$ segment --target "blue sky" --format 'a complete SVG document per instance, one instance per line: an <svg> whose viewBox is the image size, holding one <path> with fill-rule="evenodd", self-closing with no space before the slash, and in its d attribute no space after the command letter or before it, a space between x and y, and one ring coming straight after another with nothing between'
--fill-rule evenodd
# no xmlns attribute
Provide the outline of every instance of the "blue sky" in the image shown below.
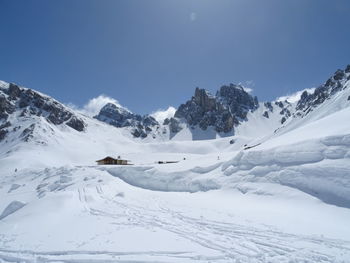
<svg viewBox="0 0 350 263"><path fill-rule="evenodd" d="M350 1L344 0L155 0L62 0L58 1L38 0L0 0L0 79L22 85L48 94L65 103L69 102L82 107L88 100L101 94L111 96L136 113L147 113L172 105L176 107L191 97L197 85L214 93L221 85L231 83L246 83L263 102L301 89L314 87L322 83L337 69L350 64Z"/></svg>

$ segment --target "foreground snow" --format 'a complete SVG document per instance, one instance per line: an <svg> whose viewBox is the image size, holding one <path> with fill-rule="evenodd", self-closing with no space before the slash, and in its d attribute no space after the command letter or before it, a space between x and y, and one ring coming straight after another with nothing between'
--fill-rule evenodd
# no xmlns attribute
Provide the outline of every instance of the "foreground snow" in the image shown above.
<svg viewBox="0 0 350 263"><path fill-rule="evenodd" d="M5 179L0 185L12 185L10 189L3 187L1 191L1 208L15 199L26 204L0 221L0 261L5 262L179 262L345 262L350 259L350 230L348 226L350 219L350 210L326 204L301 192L288 187L265 184L259 185L260 192L243 194L240 190L225 189L194 193L153 191L132 186L113 176L108 167L63 167L34 171L23 171Z"/></svg>
<svg viewBox="0 0 350 263"><path fill-rule="evenodd" d="M110 166L68 165L53 167L21 168L16 171L8 160L18 164L15 158L22 158L31 147L1 160L8 165L0 179L0 212L0 262L319 262L350 262L350 198L349 175L350 139L349 134L340 134L347 129L346 124L325 130L322 136L302 141L300 135L305 133L303 129L284 134L288 139L281 136L271 138L248 150L220 140L197 142L172 142L140 145L129 144L129 152L125 152L125 157L134 161L134 166ZM43 152L39 152L40 160L50 162L50 151L45 147ZM173 164L157 164L154 160L179 160ZM313 123L315 130L320 129L328 119ZM38 166L34 157L29 157L25 160ZM235 151L227 147L238 147Z"/></svg>

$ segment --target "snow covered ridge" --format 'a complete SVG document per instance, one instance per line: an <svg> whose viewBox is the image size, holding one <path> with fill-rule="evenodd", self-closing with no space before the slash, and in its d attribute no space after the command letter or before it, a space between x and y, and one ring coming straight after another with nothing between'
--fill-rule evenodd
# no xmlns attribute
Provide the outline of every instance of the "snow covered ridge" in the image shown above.
<svg viewBox="0 0 350 263"><path fill-rule="evenodd" d="M39 93L30 89L22 88L12 83L8 84L2 82L0 88L0 141L4 139L9 132L15 132L22 128L21 124L24 124L27 119L34 118L38 118L42 117L49 123L55 125L59 125L63 124L68 126L79 132L84 131L86 125L83 120L79 117L71 110L50 97ZM21 135L24 140L27 140L37 124L33 123L29 126L24 128Z"/></svg>
<svg viewBox="0 0 350 263"><path fill-rule="evenodd" d="M223 137L239 134L242 126L246 127L250 123L254 123L258 120L265 123L264 127L270 127L268 134L280 129L297 119L303 118L315 109L325 103L340 92L348 87L350 75L350 65L344 70L339 70L321 86L311 91L304 91L298 100L294 95L292 102L287 100L259 103L257 98L246 92L242 86L233 84L222 86L214 96L204 89L197 88L193 97L184 104L180 105L176 110L173 117L167 118L160 124L152 115L146 115L142 116L131 112L126 108L111 102L103 106L100 111L94 118L118 128L126 129L133 137L150 140L158 138L165 140L185 137L193 140ZM4 82L0 82L0 140L3 140L10 129L11 123L9 119L15 115L20 118L43 117L50 123L54 125L66 125L80 132L85 130L86 122L81 114L67 107L50 97L35 91Z"/></svg>
<svg viewBox="0 0 350 263"><path fill-rule="evenodd" d="M330 99L331 96L348 87L348 85L350 78L350 66L349 64L345 70L337 70L332 77L327 80L326 83L315 89L313 93L310 94L306 91L302 92L300 100L297 103L296 109L299 110L297 114L302 116L307 114L319 105L323 103L325 100Z"/></svg>
<svg viewBox="0 0 350 263"><path fill-rule="evenodd" d="M194 95L190 100L178 107L173 117L165 119L163 123L158 122L149 115L142 116L125 111L119 106L115 105L112 111L112 104L107 104L95 118L118 127L133 127L131 133L136 137L146 138L149 134L155 137L153 130L161 130L164 125L169 127L163 130L166 134L169 130L169 137L173 138L184 129L188 129L192 130L201 129L202 131L213 130L220 136L228 136L234 134L239 126L248 121L249 122L249 113L254 113L261 107L262 114L257 117L269 119L271 115L275 115L274 120L278 116L281 127L288 119L300 118L305 116L314 109L343 89L347 88L347 84L350 74L350 65L344 70L337 70L332 77L327 80L324 84L315 89L309 89L299 93L291 97L285 96L283 101L279 100L271 102L259 103L257 98L246 92L242 86L232 84L222 86L217 92L215 96L203 89L196 88ZM266 120L267 124L271 121ZM270 125L278 129L274 125Z"/></svg>
<svg viewBox="0 0 350 263"><path fill-rule="evenodd" d="M145 138L151 132L153 127L159 125L155 118L149 115L142 116L137 114L132 113L128 110L120 106L118 106L112 103L107 103L94 118L119 128L124 127L133 127L132 134L133 136L139 138L137 137Z"/></svg>

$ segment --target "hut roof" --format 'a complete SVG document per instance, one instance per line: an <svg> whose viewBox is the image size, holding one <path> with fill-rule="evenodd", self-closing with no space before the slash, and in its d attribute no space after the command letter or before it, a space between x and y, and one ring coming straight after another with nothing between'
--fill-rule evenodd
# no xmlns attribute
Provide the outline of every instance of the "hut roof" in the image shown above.
<svg viewBox="0 0 350 263"><path fill-rule="evenodd" d="M130 161L130 160L123 159L115 158L108 156L100 160L95 161L98 162L106 160L117 160Z"/></svg>
<svg viewBox="0 0 350 263"><path fill-rule="evenodd" d="M95 161L98 162L106 160L112 160L110 159L114 160L118 160L112 157L108 156L100 160Z"/></svg>

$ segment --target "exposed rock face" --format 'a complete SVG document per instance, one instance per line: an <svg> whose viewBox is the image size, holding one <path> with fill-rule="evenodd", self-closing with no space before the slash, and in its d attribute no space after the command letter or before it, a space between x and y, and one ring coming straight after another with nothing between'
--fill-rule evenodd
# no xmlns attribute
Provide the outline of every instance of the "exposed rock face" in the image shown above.
<svg viewBox="0 0 350 263"><path fill-rule="evenodd" d="M166 118L164 121L163 125L169 125L169 129L171 133L176 133L182 130L182 127L181 127L179 122L178 119L174 118Z"/></svg>
<svg viewBox="0 0 350 263"><path fill-rule="evenodd" d="M0 140L4 139L4 138L8 132L9 125L4 125L9 123L7 120L11 114L15 114L17 111L19 117L42 116L49 122L55 125L65 124L70 127L80 132L84 130L86 125L83 120L78 117L63 105L50 97L44 96L30 89L25 89L18 86L15 84L11 83L6 87L0 87Z"/></svg>
<svg viewBox="0 0 350 263"><path fill-rule="evenodd" d="M0 129L0 141L2 141L6 136L8 132L8 130L6 129Z"/></svg>
<svg viewBox="0 0 350 263"><path fill-rule="evenodd" d="M75 116L72 116L65 124L70 127L78 131L83 131L85 128L85 124L82 120Z"/></svg>
<svg viewBox="0 0 350 263"><path fill-rule="evenodd" d="M315 89L315 90L311 95L306 91L302 92L301 98L298 102L296 108L301 116L306 115L316 107L332 96L332 95L345 88L344 85L350 75L350 66L349 64L345 70L337 70L332 77L327 80L324 84Z"/></svg>
<svg viewBox="0 0 350 263"><path fill-rule="evenodd" d="M284 106L282 101L276 101L275 104L276 105L281 108L285 107Z"/></svg>
<svg viewBox="0 0 350 263"><path fill-rule="evenodd" d="M267 109L268 108L269 111L272 112L273 112L273 107L271 103L272 102L265 102L264 105Z"/></svg>
<svg viewBox="0 0 350 263"><path fill-rule="evenodd" d="M83 131L85 126L84 122L73 114L72 112L68 110L60 103L54 100L42 96L38 93L29 89L20 93L18 105L19 105L20 109L24 109L32 114L39 116L45 116L48 121L56 125L59 125L66 122L66 126L67 125L78 131Z"/></svg>
<svg viewBox="0 0 350 263"><path fill-rule="evenodd" d="M345 73L350 73L350 64L348 65L347 66L345 70Z"/></svg>
<svg viewBox="0 0 350 263"><path fill-rule="evenodd" d="M131 113L123 108L119 107L116 105L111 103L107 103L100 111L99 114L94 117L95 118L101 121L106 122L114 126L119 127L123 127L130 126L132 122L138 119L138 116L135 116Z"/></svg>
<svg viewBox="0 0 350 263"><path fill-rule="evenodd" d="M210 126L214 127L217 132L222 132L226 133L232 131L235 125L237 125L242 121L246 120L247 113L258 108L258 101L256 97L254 98L245 91L241 86L231 84L228 86L222 86L217 93L216 96L211 95L210 93L203 89L196 88L194 96L184 104L179 107L175 114L176 118L184 119L189 126L198 126L205 131Z"/></svg>
<svg viewBox="0 0 350 263"><path fill-rule="evenodd" d="M199 89L198 86L195 90L194 101L194 103L200 107L206 112L215 110L217 104L216 103L216 98L210 95L206 90L202 89Z"/></svg>
<svg viewBox="0 0 350 263"><path fill-rule="evenodd" d="M232 131L234 126L245 120L249 111L253 111L258 108L258 100L247 93L241 86L231 84L227 86L222 86L215 96L203 89L196 88L194 96L184 104L180 105L173 118L165 119L162 125L168 125L171 133L178 133L182 128L180 124L180 119L191 127L197 126L204 130L211 126L218 132L228 133ZM159 127L160 124L152 117L148 115L143 116L132 113L124 108L111 103L107 103L94 118L117 127L131 127L133 136L143 138L147 137L154 127Z"/></svg>
<svg viewBox="0 0 350 263"><path fill-rule="evenodd" d="M216 96L221 102L224 106L228 105L230 112L235 116L242 120L246 120L246 116L249 111L253 111L258 108L258 101L257 96L253 97L246 92L241 86L237 85L230 84L229 86L222 86L217 93Z"/></svg>
<svg viewBox="0 0 350 263"><path fill-rule="evenodd" d="M139 138L137 137L145 138L154 126L159 126L159 123L151 116L147 115L143 116L136 114L132 113L124 108L123 108L111 103L107 103L94 118L107 123L116 127L133 127L131 134L135 137Z"/></svg>
<svg viewBox="0 0 350 263"><path fill-rule="evenodd" d="M290 110L289 112L288 108L284 108L280 111L280 115L282 115L287 118L289 118L291 115Z"/></svg>
<svg viewBox="0 0 350 263"><path fill-rule="evenodd" d="M190 126L194 126L198 125L201 129L206 130L208 126L214 126L219 121L219 117L218 111L222 111L223 113L224 109L222 108L219 110L218 107L219 106L216 98L203 89L196 88L195 93L191 100L187 101L186 103L181 105L175 113L174 117L178 118L185 119Z"/></svg>
<svg viewBox="0 0 350 263"><path fill-rule="evenodd" d="M8 115L11 114L15 111L15 107L13 103L12 103L4 96L0 94L0 119L7 119Z"/></svg>
<svg viewBox="0 0 350 263"><path fill-rule="evenodd" d="M30 126L23 130L22 135L21 133L21 137L22 137L24 141L29 141L32 137L33 139L33 133L35 128L35 124L34 123L30 125Z"/></svg>
<svg viewBox="0 0 350 263"><path fill-rule="evenodd" d="M242 86L231 84L222 86L214 96L204 89L196 88L193 97L185 103L180 105L173 118L164 119L163 125L168 126L171 133L177 133L182 130L181 123L186 124L191 127L198 127L204 131L210 127L214 128L216 132L223 133L228 133L234 131L234 127L247 120L247 114L256 110L259 106L257 97L252 96L244 90ZM325 84L316 89L314 93L310 94L306 91L301 95L301 99L296 103L291 104L288 100L283 101L265 102L263 105L262 116L268 120L277 113L280 115L279 123L284 126L290 118L304 116L335 93L344 88L344 84L350 77L350 65L344 70L338 70L334 74ZM117 127L133 127L132 133L135 137L139 137L143 138L147 136L154 126L159 127L155 119L149 116L141 116L130 112L121 107L107 104L95 118L111 124ZM163 135L167 132L163 127Z"/></svg>
<svg viewBox="0 0 350 263"><path fill-rule="evenodd" d="M16 100L18 97L19 99L19 97L21 93L21 89L15 84L11 83L10 82L8 91L9 99L12 100Z"/></svg>
<svg viewBox="0 0 350 263"><path fill-rule="evenodd" d="M287 119L291 117L292 115L290 110L294 110L292 108L292 104L286 100L284 101L276 101L273 103L269 102L265 102L264 105L267 109L268 110L264 112L263 115L265 118L269 118L270 117L269 112L273 113L275 108L274 109L274 104L276 108L276 111L279 111L279 115L281 115L280 123L283 124L287 121Z"/></svg>

